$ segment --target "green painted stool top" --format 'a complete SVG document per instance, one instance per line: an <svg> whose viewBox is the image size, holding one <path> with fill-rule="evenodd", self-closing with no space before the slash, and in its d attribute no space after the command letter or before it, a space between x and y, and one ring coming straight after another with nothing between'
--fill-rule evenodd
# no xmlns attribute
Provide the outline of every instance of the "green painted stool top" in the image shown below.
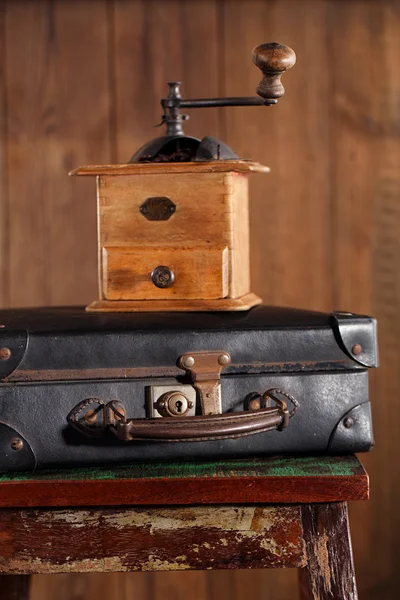
<svg viewBox="0 0 400 600"><path fill-rule="evenodd" d="M169 462L136 463L131 465L40 471L33 473L9 473L0 476L0 507L88 506L205 504L304 503L327 502L368 499L369 490L368 476L356 456L280 457L193 462Z"/></svg>
<svg viewBox="0 0 400 600"><path fill-rule="evenodd" d="M22 481L81 480L147 479L162 478L192 478L227 477L231 478L240 477L332 477L359 475L361 464L355 455L348 456L278 457L258 459L206 461L196 462L192 461L139 463L122 466L92 467L88 468L47 470L33 472L11 473L0 475L0 482Z"/></svg>

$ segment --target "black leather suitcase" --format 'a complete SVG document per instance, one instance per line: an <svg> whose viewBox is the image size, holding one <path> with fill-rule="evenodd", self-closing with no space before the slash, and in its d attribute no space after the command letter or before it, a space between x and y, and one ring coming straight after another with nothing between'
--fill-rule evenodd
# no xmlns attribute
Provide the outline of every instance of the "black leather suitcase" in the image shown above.
<svg viewBox="0 0 400 600"><path fill-rule="evenodd" d="M89 313L80 308L67 308L4 310L0 312L0 470L5 471L50 467L127 463L139 460L208 459L226 457L248 457L275 454L324 453L349 453L367 451L373 444L368 386L368 368L378 366L375 319L348 313L329 314L283 308L259 306L247 312L229 313L112 313Z"/></svg>

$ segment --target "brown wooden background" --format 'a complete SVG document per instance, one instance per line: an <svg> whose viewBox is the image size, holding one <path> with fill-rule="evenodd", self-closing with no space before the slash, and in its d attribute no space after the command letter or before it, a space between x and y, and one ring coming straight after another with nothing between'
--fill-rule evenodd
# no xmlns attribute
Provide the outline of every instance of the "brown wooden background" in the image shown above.
<svg viewBox="0 0 400 600"><path fill-rule="evenodd" d="M0 302L2 306L50 305L88 302L96 297L96 238L94 181L67 179L67 170L82 164L127 161L140 144L158 134L159 98L166 93L166 80L183 80L185 96L251 95L260 76L250 61L250 50L258 43L277 40L295 48L299 64L285 76L287 95L276 108L193 111L186 132L196 135L213 134L227 141L244 157L252 157L271 166L271 175L253 177L251 210L253 289L269 303L324 310L339 309L371 313L379 318L381 367L371 379L377 448L364 459L372 478L372 500L351 506L353 540L361 600L398 598L400 527L399 423L400 349L400 1L383 0L162 0L0 1ZM98 575L35 577L33 599L104 600L237 600L241 598L283 600L295 598L295 572L249 572Z"/></svg>

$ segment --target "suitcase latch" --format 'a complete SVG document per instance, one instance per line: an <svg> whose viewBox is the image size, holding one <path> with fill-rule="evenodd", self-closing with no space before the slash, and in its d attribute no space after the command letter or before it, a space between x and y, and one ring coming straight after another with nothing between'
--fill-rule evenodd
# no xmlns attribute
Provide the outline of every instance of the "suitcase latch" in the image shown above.
<svg viewBox="0 0 400 600"><path fill-rule="evenodd" d="M222 351L210 351L208 352L196 352L183 354L177 361L178 367L184 369L191 378L193 386L199 395L202 413L203 415L222 414L220 386L219 384L221 371L232 362L229 353Z"/></svg>

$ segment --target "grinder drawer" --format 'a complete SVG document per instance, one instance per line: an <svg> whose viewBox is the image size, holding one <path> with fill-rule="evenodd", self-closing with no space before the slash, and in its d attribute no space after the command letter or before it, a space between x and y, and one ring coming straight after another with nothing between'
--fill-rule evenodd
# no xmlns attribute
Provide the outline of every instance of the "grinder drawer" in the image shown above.
<svg viewBox="0 0 400 600"><path fill-rule="evenodd" d="M204 246L180 248L173 247L104 247L102 253L102 266L104 295L107 300L183 299L195 298L204 299L225 298L228 294L228 248L224 246L215 246L211 248Z"/></svg>

